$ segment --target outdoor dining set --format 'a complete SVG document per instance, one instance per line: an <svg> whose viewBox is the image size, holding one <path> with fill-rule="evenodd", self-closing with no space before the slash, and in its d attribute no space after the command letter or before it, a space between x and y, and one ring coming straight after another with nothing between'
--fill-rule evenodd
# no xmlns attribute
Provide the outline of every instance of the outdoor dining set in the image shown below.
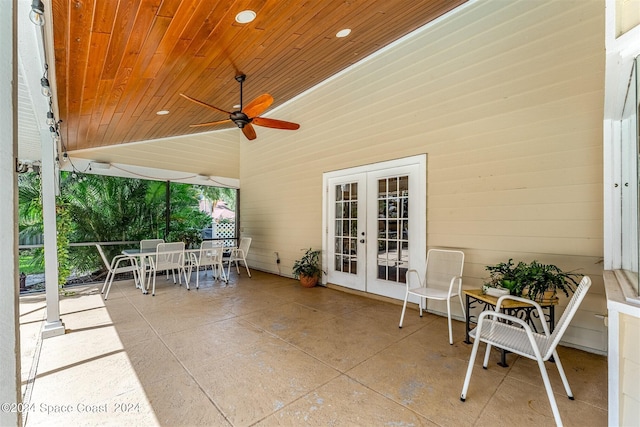
<svg viewBox="0 0 640 427"><path fill-rule="evenodd" d="M204 240L198 249L187 249L184 242L166 242L162 239L151 239L141 240L138 248L126 249L109 261L100 244L95 245L108 271L102 289L106 301L115 275L125 273L132 274L137 287L141 289L143 294L147 294L150 286L152 297L155 293L157 272L165 272L168 280L172 276L174 283L182 284L184 279L185 286L189 291L192 272L196 271L196 288L199 288L199 272L201 268L207 269L211 268L214 278L227 282L231 271L231 267L235 262L236 270L239 274L239 262L243 263L250 278L251 276L246 260L251 243L251 237L242 237L238 246L226 247L222 241L214 240ZM225 274L225 264L227 264L227 271Z"/></svg>

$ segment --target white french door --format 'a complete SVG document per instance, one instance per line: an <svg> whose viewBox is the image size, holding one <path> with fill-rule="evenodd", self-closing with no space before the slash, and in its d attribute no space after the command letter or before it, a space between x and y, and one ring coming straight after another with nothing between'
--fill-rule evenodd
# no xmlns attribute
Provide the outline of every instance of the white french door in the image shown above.
<svg viewBox="0 0 640 427"><path fill-rule="evenodd" d="M366 291L366 252L365 247L367 230L365 217L366 203L366 174L359 173L335 177L328 180L328 201L327 205L329 221L329 238L324 252L327 253L328 270L327 281L361 291Z"/></svg>
<svg viewBox="0 0 640 427"><path fill-rule="evenodd" d="M406 273L409 268L423 269L426 250L426 156L423 155L328 173L324 177L325 194L323 219L326 231L323 241L325 258L323 263L328 282L358 290L400 299L404 298Z"/></svg>

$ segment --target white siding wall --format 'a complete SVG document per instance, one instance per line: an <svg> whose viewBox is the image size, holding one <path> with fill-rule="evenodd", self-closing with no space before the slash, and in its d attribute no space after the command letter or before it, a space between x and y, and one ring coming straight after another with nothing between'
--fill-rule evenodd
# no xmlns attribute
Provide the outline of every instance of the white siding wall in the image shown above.
<svg viewBox="0 0 640 427"><path fill-rule="evenodd" d="M604 62L604 2L580 0L526 1L479 1L430 26L272 113L272 117L301 123L301 129L294 132L257 128L258 140L240 145L240 168L243 235L254 237L248 263L257 269L278 272L274 251L280 252L282 274L290 275L292 262L301 255L301 248L321 247L322 172L423 153L428 153L427 200L427 245L462 248L467 253L464 277L465 288L479 288L487 274L483 266L512 258L527 261L535 259L592 276L594 285L566 337L567 343L601 352L606 350L605 326L592 315L607 311L602 281L603 230L602 181L602 133ZM326 40L337 44L350 43L348 39Z"/></svg>

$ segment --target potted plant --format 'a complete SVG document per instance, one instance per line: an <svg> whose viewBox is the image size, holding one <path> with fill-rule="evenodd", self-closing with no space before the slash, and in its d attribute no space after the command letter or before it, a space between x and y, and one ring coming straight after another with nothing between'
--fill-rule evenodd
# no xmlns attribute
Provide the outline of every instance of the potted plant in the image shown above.
<svg viewBox="0 0 640 427"><path fill-rule="evenodd" d="M502 262L492 266L486 266L485 269L490 272L490 277L483 285L483 290L486 294L486 288L496 288L508 290L511 295L521 296L522 292L516 279L515 266L512 259L510 259L506 262Z"/></svg>
<svg viewBox="0 0 640 427"><path fill-rule="evenodd" d="M310 247L302 257L294 262L292 270L295 278L300 280L301 285L304 287L313 287L317 284L322 272L320 265L320 258L321 250L314 250Z"/></svg>
<svg viewBox="0 0 640 427"><path fill-rule="evenodd" d="M555 297L558 291L562 291L567 296L569 296L569 292L573 292L578 285L576 280L577 274L570 272L565 272L555 265L549 264L543 264L535 260L530 263L520 262L515 266L513 260L509 259L506 263L504 262L491 266L484 267L490 272L490 279L483 285L487 287L501 287L509 290L510 294L518 296L524 296L530 299L535 300L551 299Z"/></svg>

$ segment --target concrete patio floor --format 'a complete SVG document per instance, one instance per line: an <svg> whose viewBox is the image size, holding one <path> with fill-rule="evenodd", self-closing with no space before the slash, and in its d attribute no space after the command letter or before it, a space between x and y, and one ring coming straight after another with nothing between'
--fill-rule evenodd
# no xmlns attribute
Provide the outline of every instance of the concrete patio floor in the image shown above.
<svg viewBox="0 0 640 427"><path fill-rule="evenodd" d="M67 330L65 335L39 340L45 308L44 294L21 297L22 380L27 408L24 419L26 426L96 426L100 425L179 426L553 426L554 421L536 363L510 354L507 368L498 367L499 353L494 350L488 370L483 370L478 356L466 403L459 400L471 346L464 343L464 323L454 322L454 345L449 345L446 318L430 314L420 318L415 310L408 310L403 329L397 328L402 306L322 287L304 289L294 280L256 271L250 279L243 270L239 275L233 272L229 284L211 279L211 273L200 272L200 289L191 291L159 277L155 297L141 294L129 279L114 283L107 302L100 295L101 284L72 288L73 295L60 297L61 316ZM607 363L605 357L561 346L559 352L576 400L568 400L553 363L547 365L563 422L568 426L607 426Z"/></svg>

